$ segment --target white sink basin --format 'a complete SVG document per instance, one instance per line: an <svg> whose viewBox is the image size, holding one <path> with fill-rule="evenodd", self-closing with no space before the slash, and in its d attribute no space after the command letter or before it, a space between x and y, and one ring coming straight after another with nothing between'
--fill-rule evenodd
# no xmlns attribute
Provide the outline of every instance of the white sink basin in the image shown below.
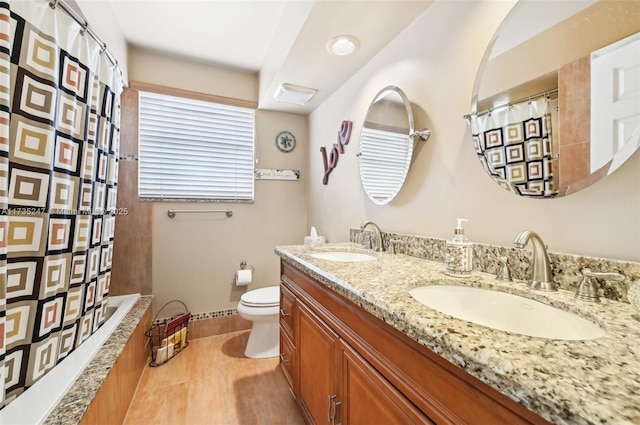
<svg viewBox="0 0 640 425"><path fill-rule="evenodd" d="M312 257L324 260L340 262L355 262L372 261L377 260L376 256L360 253L344 251L328 251L318 253L310 254Z"/></svg>
<svg viewBox="0 0 640 425"><path fill-rule="evenodd" d="M515 295L476 287L445 285L433 285L416 288L410 291L411 296L420 302L438 311L457 318L492 328L514 333L536 337L566 340L585 340L598 338L606 335L606 331L597 325L574 314L539 302Z"/></svg>

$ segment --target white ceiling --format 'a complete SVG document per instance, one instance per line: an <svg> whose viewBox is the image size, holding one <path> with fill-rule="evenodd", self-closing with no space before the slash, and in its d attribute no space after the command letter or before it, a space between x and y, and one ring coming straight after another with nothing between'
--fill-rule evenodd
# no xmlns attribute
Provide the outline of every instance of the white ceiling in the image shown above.
<svg viewBox="0 0 640 425"><path fill-rule="evenodd" d="M202 61L218 66L259 73L260 79L259 108L307 114L318 106L402 31L431 4L433 0L77 0L90 25L94 19L101 19L105 3L109 5L125 39L131 45L190 60ZM317 93L309 103L303 106L275 101L272 95L282 82L317 89ZM360 48L351 56L341 57L330 55L325 47L328 40L342 34L352 35L360 39Z"/></svg>

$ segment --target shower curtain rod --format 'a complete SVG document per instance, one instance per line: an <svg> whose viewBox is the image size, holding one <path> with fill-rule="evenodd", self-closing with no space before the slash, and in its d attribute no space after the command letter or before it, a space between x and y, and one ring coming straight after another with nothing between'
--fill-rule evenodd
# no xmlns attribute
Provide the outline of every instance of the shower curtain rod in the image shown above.
<svg viewBox="0 0 640 425"><path fill-rule="evenodd" d="M530 101L530 100L548 96L553 93L558 92L558 89L552 89L554 90L549 90L541 93L516 100L492 109L488 109L480 112L472 113L468 113L462 116L464 119L469 120L473 116L481 116L492 112L493 111L506 107L510 107L516 105L525 101Z"/></svg>
<svg viewBox="0 0 640 425"><path fill-rule="evenodd" d="M77 12L62 0L49 0L49 5L53 10L59 5L63 11L64 11L82 27L82 33L86 32L92 37L97 44L101 46L101 53L106 54L107 58L120 74L122 79L122 72L118 66L118 62L106 45L97 35L89 25L88 21L81 16L78 15Z"/></svg>

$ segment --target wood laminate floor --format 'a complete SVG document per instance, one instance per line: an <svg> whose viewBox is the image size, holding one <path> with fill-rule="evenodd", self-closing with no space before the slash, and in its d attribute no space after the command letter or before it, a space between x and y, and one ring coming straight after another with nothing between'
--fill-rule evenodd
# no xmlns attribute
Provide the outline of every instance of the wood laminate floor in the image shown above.
<svg viewBox="0 0 640 425"><path fill-rule="evenodd" d="M224 425L275 425L280 424L303 425L304 423L278 365L279 358L261 359L248 359L242 355L250 331L243 331L192 340L186 348L165 364L157 367L146 366L123 425Z"/></svg>

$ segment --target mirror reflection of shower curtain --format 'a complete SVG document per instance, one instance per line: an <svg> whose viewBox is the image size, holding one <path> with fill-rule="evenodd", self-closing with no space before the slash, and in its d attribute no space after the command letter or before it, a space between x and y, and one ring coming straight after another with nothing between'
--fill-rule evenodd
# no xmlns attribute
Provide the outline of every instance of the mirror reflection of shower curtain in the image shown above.
<svg viewBox="0 0 640 425"><path fill-rule="evenodd" d="M546 96L538 99L518 103L483 114L471 116L472 137L477 154L486 171L504 188L523 196L538 197L552 197L558 193L554 181L554 160L549 102Z"/></svg>
<svg viewBox="0 0 640 425"><path fill-rule="evenodd" d="M118 166L121 75L97 42L58 5L52 9L48 1L0 2L0 120L0 408L11 402L87 339L103 323L109 289L115 220Z"/></svg>

